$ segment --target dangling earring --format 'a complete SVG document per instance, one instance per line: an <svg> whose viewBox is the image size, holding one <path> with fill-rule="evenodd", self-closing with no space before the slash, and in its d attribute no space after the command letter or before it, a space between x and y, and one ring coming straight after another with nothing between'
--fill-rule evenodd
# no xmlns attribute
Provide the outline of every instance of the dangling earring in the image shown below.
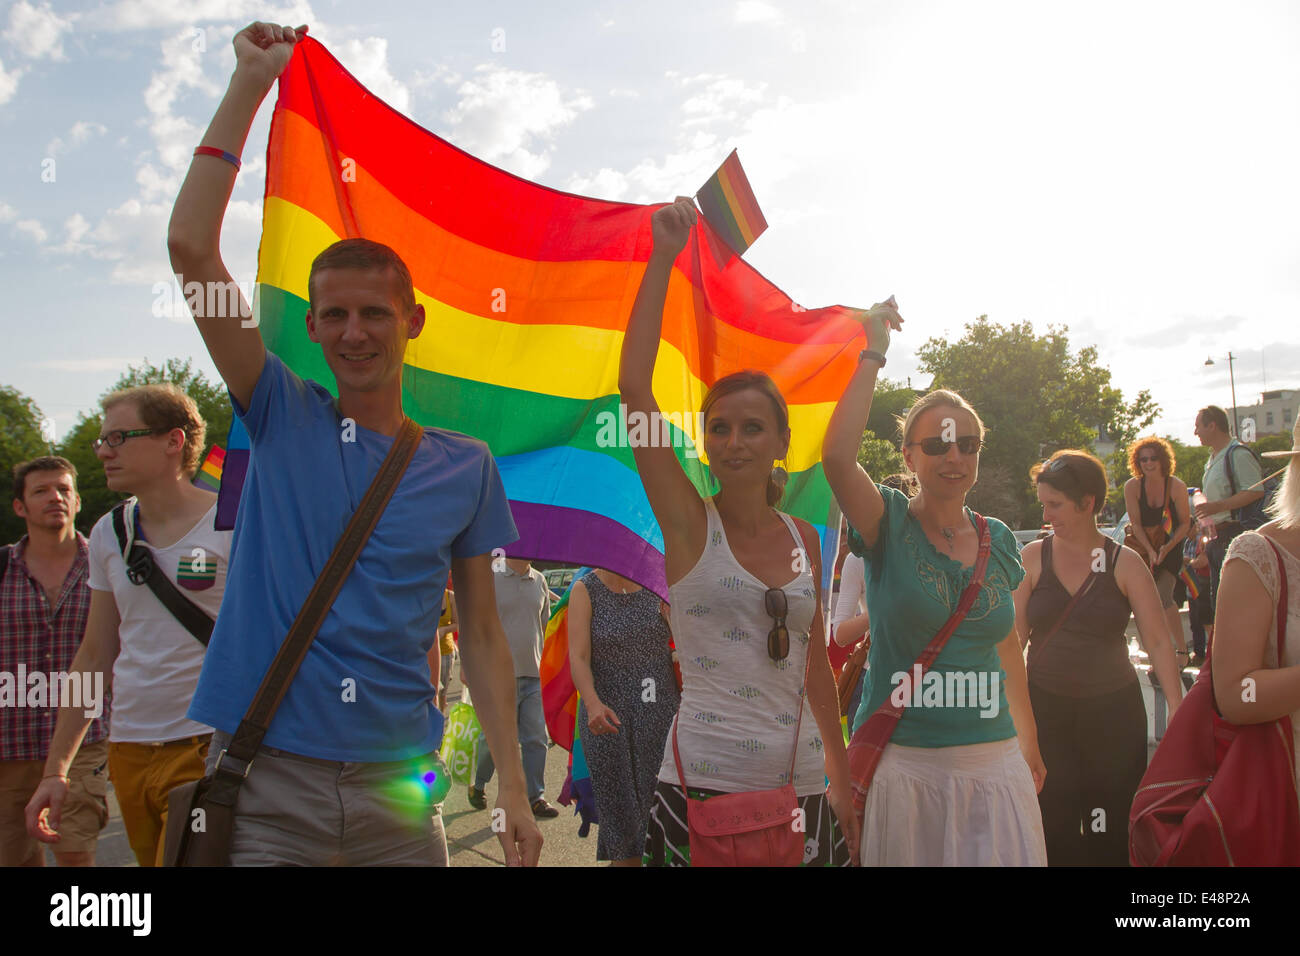
<svg viewBox="0 0 1300 956"><path fill-rule="evenodd" d="M772 469L770 477L772 481L776 483L779 488L784 489L788 481L789 475L787 471L782 464L777 464Z"/></svg>

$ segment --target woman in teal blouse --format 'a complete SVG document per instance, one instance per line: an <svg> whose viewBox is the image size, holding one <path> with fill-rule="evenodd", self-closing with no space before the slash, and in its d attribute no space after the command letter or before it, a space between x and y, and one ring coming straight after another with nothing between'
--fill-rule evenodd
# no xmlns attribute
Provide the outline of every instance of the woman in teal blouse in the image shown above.
<svg viewBox="0 0 1300 956"><path fill-rule="evenodd" d="M1046 855L1037 795L1046 773L1039 751L1020 644L1015 633L1012 594L1024 575L1013 534L998 519L988 519L992 548L982 588L974 604L919 686L911 678L913 664L956 607L973 572L979 537L964 499L976 480L984 427L975 410L958 394L942 389L916 401L902 425L904 462L917 477L920 490L913 500L890 488L875 485L856 460L891 327L902 323L891 303L874 307L866 317L868 349L833 414L823 446L823 464L829 484L850 524L850 547L864 558L866 600L873 627L867 684L854 729L891 697L905 705L900 723L884 752L868 793L860 840L862 865L1046 865Z"/></svg>

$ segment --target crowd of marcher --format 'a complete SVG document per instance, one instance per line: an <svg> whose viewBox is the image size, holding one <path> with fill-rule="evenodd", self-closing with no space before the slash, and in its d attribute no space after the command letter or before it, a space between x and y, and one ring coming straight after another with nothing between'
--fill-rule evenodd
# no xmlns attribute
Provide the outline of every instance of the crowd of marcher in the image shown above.
<svg viewBox="0 0 1300 956"><path fill-rule="evenodd" d="M986 433L977 408L942 388L918 398L898 426L906 473L877 482L857 461L878 376L902 319L892 299L860 314L867 345L822 437L821 465L846 524L838 593L823 594L820 539L812 525L781 511L792 428L784 396L764 371L738 372L714 382L703 402L704 448L717 491L701 498L671 447L633 447L638 474L661 530L669 600L602 568L573 583L568 612L572 679L582 699L576 720L600 818L596 857L621 865L1122 865L1129 861L1129 812L1148 761L1146 711L1124 631L1134 617L1159 692L1174 715L1184 699L1183 668L1209 664L1223 716L1241 725L1300 716L1300 639L1277 668L1277 625L1300 625L1300 426L1282 484L1265 514L1262 463L1233 437L1222 408L1200 409L1195 433L1212 451L1198 489L1181 482L1169 443L1147 436L1129 448L1128 548L1098 531L1109 483L1104 464L1086 450L1061 450L1029 471L1051 533L1020 550L1008 526L967 507ZM411 423L402 410L403 349L425 324L406 265L389 248L360 238L331 245L310 266L308 330L337 382L337 395L289 370L252 328L192 303L195 320L254 448L234 532L214 531L215 496L192 483L206 431L193 401L173 386L146 386L108 395L96 449L111 489L133 496L80 535L75 467L63 458L39 457L14 469L14 506L28 530L0 559L0 749L0 865L42 865L47 844L61 865L92 865L110 776L133 852L141 866L202 860L242 864L445 865L448 851L436 800L416 783L433 779L453 662L458 660L485 737L468 802L486 811L488 780L499 775L493 823L509 865L536 864L543 840L535 819L558 815L543 793L547 740L538 663L554 594L524 556L503 557L518 536L493 458L480 440ZM217 243L248 127L301 32L257 23L236 36L236 72L180 190L167 236L175 272L198 282L230 282ZM618 388L629 412L659 413L652 387L669 275L698 214L682 199L653 214L653 248L623 338ZM1178 604L1191 599L1193 650L1187 650ZM829 648L854 648L837 681ZM193 809L208 811L206 832L186 830Z"/></svg>

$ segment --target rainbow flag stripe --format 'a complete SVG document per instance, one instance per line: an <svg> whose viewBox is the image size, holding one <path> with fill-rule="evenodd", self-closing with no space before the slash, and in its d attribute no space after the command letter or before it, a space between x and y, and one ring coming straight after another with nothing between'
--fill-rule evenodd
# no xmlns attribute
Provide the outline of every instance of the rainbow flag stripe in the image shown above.
<svg viewBox="0 0 1300 956"><path fill-rule="evenodd" d="M739 160L737 151L733 150L721 166L700 190L696 197L704 216L723 239L738 255L742 255L768 227Z"/></svg>
<svg viewBox="0 0 1300 956"><path fill-rule="evenodd" d="M545 632L539 670L545 720L549 735L554 742L572 752L576 733L576 721L579 697L570 672L567 621L568 605L574 584L589 572L590 568L580 568L561 599L553 608Z"/></svg>
<svg viewBox="0 0 1300 956"><path fill-rule="evenodd" d="M652 245L650 218L657 207L594 200L545 188L492 167L424 130L365 90L320 44L309 38L299 44L281 82L271 127L255 309L265 343L299 374L335 389L334 378L304 328L309 264L319 252L340 238L362 236L390 244L408 264L428 323L407 349L403 402L407 413L423 424L467 433L486 441L497 460L521 537L510 554L607 567L666 596L661 535L624 440L609 441L619 412L618 365L624 330ZM790 404L793 440L786 463L791 479L784 508L824 532L832 499L819 462L821 440L835 403L853 372L864 337L851 309L839 306L805 311L730 251L707 223L696 228L671 273L654 387L663 412L692 416L712 381L746 367L770 372ZM676 456L701 494L715 490L696 428L669 426ZM232 432L228 456L227 522L247 457L247 439Z"/></svg>
<svg viewBox="0 0 1300 956"><path fill-rule="evenodd" d="M213 445L204 461L196 472L193 480L194 484L214 492L218 492L221 485L225 455L224 449L218 445Z"/></svg>

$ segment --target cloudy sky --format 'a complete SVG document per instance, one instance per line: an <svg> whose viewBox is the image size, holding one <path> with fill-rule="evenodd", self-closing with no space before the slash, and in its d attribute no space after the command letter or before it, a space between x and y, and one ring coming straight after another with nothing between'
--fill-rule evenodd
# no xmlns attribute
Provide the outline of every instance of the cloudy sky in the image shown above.
<svg viewBox="0 0 1300 956"><path fill-rule="evenodd" d="M130 362L187 356L216 377L191 322L153 315L154 284L168 279L165 225L184 171L233 69L232 35L253 18L302 23L372 90L420 124L484 159L544 184L602 198L651 203L695 191L732 148L737 146L771 227L746 257L803 305L868 305L894 293L909 324L891 349L890 374L924 385L912 350L930 336L959 336L964 323L985 312L996 322L1067 325L1073 346L1095 345L1127 398L1148 387L1164 409L1156 427L1190 442L1193 411L1204 403L1230 404L1226 354L1234 353L1238 402L1249 405L1263 388L1300 388L1300 5L1295 2L890 0L580 2L561 4L303 0L280 6L237 0L126 0L100 4L22 0L0 6L0 277L7 296L0 379L34 398L62 434ZM237 280L254 279L271 96L254 124L223 237L223 256Z"/></svg>

